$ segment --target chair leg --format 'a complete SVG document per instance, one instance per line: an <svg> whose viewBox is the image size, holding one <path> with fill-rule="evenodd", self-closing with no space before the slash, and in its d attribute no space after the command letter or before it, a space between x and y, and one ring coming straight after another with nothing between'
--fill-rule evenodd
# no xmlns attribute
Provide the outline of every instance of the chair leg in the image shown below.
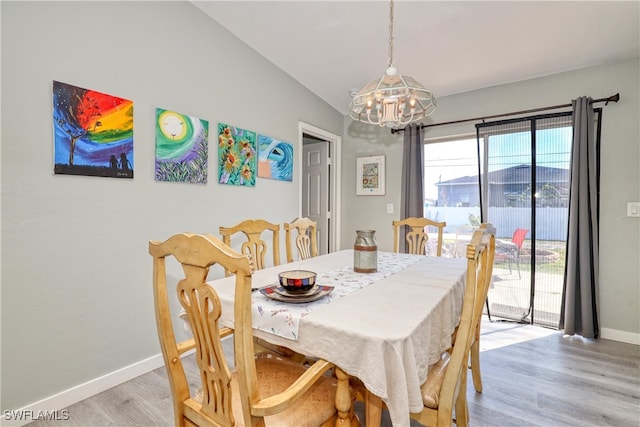
<svg viewBox="0 0 640 427"><path fill-rule="evenodd" d="M481 377L479 356L480 352L479 349L479 342L478 335L472 344L470 353L472 377L474 386L476 392L481 393L482 391L482 381Z"/></svg>
<svg viewBox="0 0 640 427"><path fill-rule="evenodd" d="M468 411L468 405L466 397L467 372L464 368L462 375L459 392L455 404L455 423L457 427L467 427L469 418Z"/></svg>

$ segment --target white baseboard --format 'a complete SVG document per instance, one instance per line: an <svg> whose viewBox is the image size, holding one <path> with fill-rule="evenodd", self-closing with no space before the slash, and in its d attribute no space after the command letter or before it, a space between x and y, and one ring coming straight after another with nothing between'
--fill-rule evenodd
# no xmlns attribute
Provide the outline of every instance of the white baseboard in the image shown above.
<svg viewBox="0 0 640 427"><path fill-rule="evenodd" d="M601 328L600 330L602 339L606 339L621 342L638 345L640 345L640 334L624 331L617 330L606 328Z"/></svg>
<svg viewBox="0 0 640 427"><path fill-rule="evenodd" d="M60 419L66 415L61 410L71 405L156 369L164 365L162 354L156 355L71 388L16 410L5 410L0 419L2 426L22 426L31 422L39 417L43 419L51 419L49 417Z"/></svg>

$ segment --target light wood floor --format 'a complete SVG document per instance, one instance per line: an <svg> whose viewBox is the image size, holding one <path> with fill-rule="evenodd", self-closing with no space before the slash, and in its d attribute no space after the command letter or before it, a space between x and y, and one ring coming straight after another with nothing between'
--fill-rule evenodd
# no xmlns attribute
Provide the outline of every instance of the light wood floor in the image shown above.
<svg viewBox="0 0 640 427"><path fill-rule="evenodd" d="M475 393L469 377L468 396L471 426L553 426L605 426L620 427L640 425L640 347L606 340L587 340L577 337L565 337L559 332L538 327L488 321L484 318L481 342L481 361L484 389L483 393ZM29 427L60 426L173 426L170 394L165 371L162 367L69 407L70 420L62 422L33 422ZM391 426L388 417L383 413L383 427ZM192 356L186 364L195 373ZM362 407L359 403L356 408L362 419Z"/></svg>

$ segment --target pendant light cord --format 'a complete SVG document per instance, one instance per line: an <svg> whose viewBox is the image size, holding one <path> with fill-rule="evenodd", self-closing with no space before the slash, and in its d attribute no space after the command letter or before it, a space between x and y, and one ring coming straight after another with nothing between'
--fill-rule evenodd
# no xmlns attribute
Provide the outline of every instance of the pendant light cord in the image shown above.
<svg viewBox="0 0 640 427"><path fill-rule="evenodd" d="M390 0L389 24L389 50L388 67L391 67L393 64L393 14L394 3L393 5L393 0Z"/></svg>

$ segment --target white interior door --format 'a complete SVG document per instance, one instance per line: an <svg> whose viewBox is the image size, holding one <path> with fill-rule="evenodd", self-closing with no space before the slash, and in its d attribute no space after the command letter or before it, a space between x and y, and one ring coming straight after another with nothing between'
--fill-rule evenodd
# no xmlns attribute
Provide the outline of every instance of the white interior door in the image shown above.
<svg viewBox="0 0 640 427"><path fill-rule="evenodd" d="M319 254L327 254L331 245L329 240L331 235L329 184L330 165L329 162L329 142L304 138L303 143L302 200L302 217L308 217L317 223L317 234L318 250Z"/></svg>
<svg viewBox="0 0 640 427"><path fill-rule="evenodd" d="M341 209L340 205L341 195L341 136L304 122L299 122L299 141L302 149L298 150L297 161L301 175L299 182L299 189L300 205L299 216L306 216L314 219L318 224L320 235L318 239L319 251L322 254L340 250L341 234ZM320 141L323 145L317 153L317 159L311 152L312 145ZM312 192L309 191L314 181L315 186ZM306 144L311 144L308 150L304 148Z"/></svg>

